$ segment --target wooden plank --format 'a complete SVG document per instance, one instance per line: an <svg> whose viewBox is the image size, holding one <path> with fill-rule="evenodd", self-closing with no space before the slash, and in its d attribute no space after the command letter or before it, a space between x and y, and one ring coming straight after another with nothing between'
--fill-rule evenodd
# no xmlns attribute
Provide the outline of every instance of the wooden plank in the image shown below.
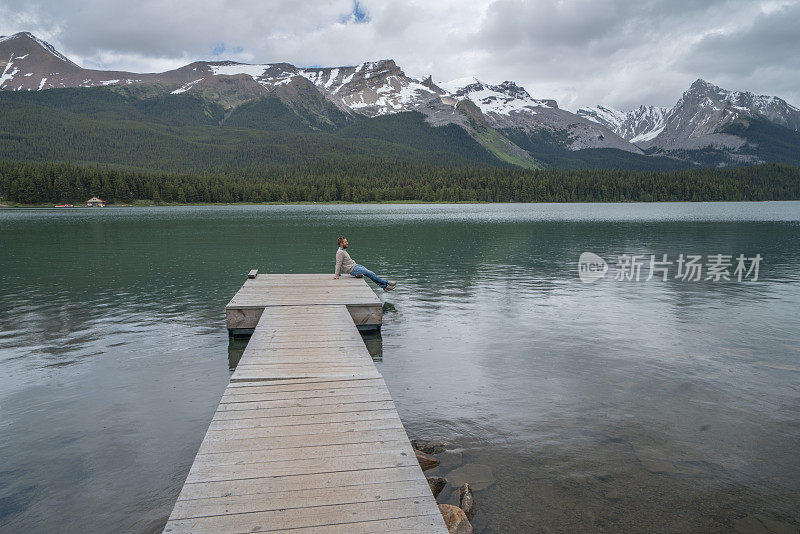
<svg viewBox="0 0 800 534"><path fill-rule="evenodd" d="M289 349L293 348L306 349L312 349L316 348L327 349L334 352L344 349L360 349L364 346L364 342L359 339L325 339L317 340L295 339L287 339L285 340L270 340L269 347L279 349ZM257 352L258 348L254 348L251 352ZM364 352L368 349L363 348ZM361 346L357 345L361 342Z"/></svg>
<svg viewBox="0 0 800 534"><path fill-rule="evenodd" d="M303 407L264 409L218 411L214 416L212 421L225 421L251 418L270 417L287 417L303 415L314 415L334 413L343 413L372 410L395 409L395 404L391 401L372 401L374 402L351 403L340 403Z"/></svg>
<svg viewBox="0 0 800 534"><path fill-rule="evenodd" d="M284 448L311 447L311 446L362 443L373 443L403 439L408 439L403 429L393 428L391 429L374 429L358 433L350 432L331 432L324 435L308 435L303 437L301 443L295 436L267 437L250 437L238 439L216 440L204 440L199 449L199 453L231 452L253 450L260 450Z"/></svg>
<svg viewBox="0 0 800 534"><path fill-rule="evenodd" d="M422 475L419 466L379 469L365 469L354 471L280 477L265 477L243 480L197 483L186 484L177 500L184 500L241 495L259 495L267 493L293 491L306 489L337 488L363 484L385 484L399 481L418 480Z"/></svg>
<svg viewBox="0 0 800 534"><path fill-rule="evenodd" d="M356 395L350 395L338 397L323 396L294 399L264 400L246 402L242 401L238 402L230 402L219 405L218 412L261 409L305 407L343 403L360 404L370 402L392 401L389 391L383 393L379 393Z"/></svg>
<svg viewBox="0 0 800 534"><path fill-rule="evenodd" d="M431 534L440 533L447 534L447 530L442 528L442 518L438 511L430 515L381 520L376 520L299 528L294 528L289 531L281 531L287 534L392 534L398 533L405 534L427 533Z"/></svg>
<svg viewBox="0 0 800 534"><path fill-rule="evenodd" d="M248 394L261 392L266 393L328 389L347 389L358 388L366 386L386 386L382 378L371 378L373 379L355 380L318 379L292 380L278 381L250 384L230 384L224 393L225 395Z"/></svg>
<svg viewBox="0 0 800 534"><path fill-rule="evenodd" d="M229 383L228 387L232 392L234 388L241 388L287 386L313 386L313 390L326 387L326 385L334 383L339 384L345 383L362 384L370 384L376 381L383 381L382 376L368 378L358 379L343 379L327 377L305 378L282 379L253 384L254 383Z"/></svg>
<svg viewBox="0 0 800 534"><path fill-rule="evenodd" d="M272 338L278 336L285 336L290 335L294 336L315 337L325 337L337 335L352 335L358 331L353 328L352 324L344 326L340 324L332 323L327 324L321 323L314 323L307 327L299 325L295 322L290 322L286 324L277 325L267 320L266 327L261 327L257 333L256 331L251 339Z"/></svg>
<svg viewBox="0 0 800 534"><path fill-rule="evenodd" d="M320 306L331 300L345 305L368 304L376 304L378 299L370 290L370 294L359 291L345 291L334 288L315 288L312 296L310 291L306 293L292 288L285 289L267 289L239 294L230 301L230 305L235 306L239 304L254 302L264 302L265 306L275 307L283 305L287 302L292 302L299 306L303 306L312 298Z"/></svg>
<svg viewBox="0 0 800 534"><path fill-rule="evenodd" d="M365 373L372 372L372 369L365 363L358 365L354 362L353 364L324 366L311 363L303 363L294 365L290 364L279 364L271 365L267 364L257 365L250 365L246 364L236 370L243 372L255 372L260 371L264 373L288 374L295 376L312 376L316 374L323 374L327 375L334 374L338 375L352 373ZM267 374L265 377L272 376Z"/></svg>
<svg viewBox="0 0 800 534"><path fill-rule="evenodd" d="M273 372L257 370L236 370L230 380L234 382L249 381L259 381L292 378L309 378L325 376L332 378L354 378L352 379L379 377L380 375L376 372L343 373L329 372L324 373L320 372L309 372L305 373L289 372Z"/></svg>
<svg viewBox="0 0 800 534"><path fill-rule="evenodd" d="M310 367L318 372L325 371L339 371L346 367L354 367L367 368L374 361L370 358L360 356L349 359L337 359L319 356L321 357L314 357L304 358L300 361L293 361L288 358L279 358L281 359L250 357L246 363L241 365L241 369L265 369L285 367L300 368L306 368Z"/></svg>
<svg viewBox="0 0 800 534"><path fill-rule="evenodd" d="M333 350L329 347L271 347L255 348L248 352L248 356L263 357L268 357L272 355L277 355L284 354L290 357L315 356L324 355L333 355L347 358L348 357L364 355L368 356L369 354L364 347L346 347Z"/></svg>
<svg viewBox="0 0 800 534"><path fill-rule="evenodd" d="M262 389L254 392L229 394L227 390L223 393L220 404L224 404L237 402L271 402L281 400L289 400L305 398L332 397L341 397L357 395L370 395L375 394L382 395L388 393L388 388L382 383L372 383L365 385L360 385L356 387L341 388L333 387L321 389L317 388L311 389L269 392Z"/></svg>
<svg viewBox="0 0 800 534"><path fill-rule="evenodd" d="M393 451L405 451L412 450L407 440L402 439L375 442L346 444L347 445L321 445L310 447L306 446L291 448L258 450L254 451L237 451L231 452L198 454L194 465L217 465L255 463L266 461L280 461L304 459L355 456L371 453L377 450L388 452Z"/></svg>
<svg viewBox="0 0 800 534"><path fill-rule="evenodd" d="M223 515L172 520L168 521L165 532L217 533L222 532L266 532L283 529L323 526L327 525L386 519L393 519L433 514L433 506L428 499L420 497L337 505Z"/></svg>
<svg viewBox="0 0 800 534"><path fill-rule="evenodd" d="M266 354L260 353L254 354L250 354L247 360L243 365L278 365L285 364L304 365L313 364L322 365L329 367L339 364L345 365L350 364L367 365L374 362L369 355L361 354L355 354L351 356L333 355L326 354L316 355L298 356L294 357L281 352L276 352L272 354Z"/></svg>
<svg viewBox="0 0 800 534"><path fill-rule="evenodd" d="M316 423L333 423L357 421L361 420L365 421L391 419L399 419L396 410L392 408L380 410L368 410L356 412L342 412L323 414L280 416L254 417L242 419L212 420L208 430L218 430L284 426L289 421L297 425Z"/></svg>
<svg viewBox="0 0 800 534"><path fill-rule="evenodd" d="M305 508L311 506L327 506L341 504L354 504L364 502L416 497L423 496L431 491L425 480L416 480L393 482L378 485L374 484L365 484L333 488L318 488L261 494L255 502L252 495L242 495L178 501L171 517L174 520L217 515L228 515L240 513L299 508Z"/></svg>
<svg viewBox="0 0 800 534"><path fill-rule="evenodd" d="M246 479L253 478L288 476L362 470L366 466L375 469L413 466L417 461L413 453L397 453L393 451L382 452L357 456L349 456L329 458L305 458L293 460L239 464L215 465L208 466L201 464L192 467L186 481L188 483Z"/></svg>
<svg viewBox="0 0 800 534"><path fill-rule="evenodd" d="M311 327L307 329L289 329L292 327L284 327L273 332L258 332L252 336L250 341L254 342L253 347L255 348L276 341L296 340L307 341L339 341L343 340L354 341L362 341L357 330L352 323L346 331L340 327L334 329L323 329L317 326Z"/></svg>
<svg viewBox="0 0 800 534"><path fill-rule="evenodd" d="M244 429L220 430L209 429L206 435L206 441L245 439L264 437L279 437L296 436L317 435L331 433L355 433L366 430L396 429L403 428L398 416L397 419L314 424L300 425L288 425L277 427L256 427Z"/></svg>

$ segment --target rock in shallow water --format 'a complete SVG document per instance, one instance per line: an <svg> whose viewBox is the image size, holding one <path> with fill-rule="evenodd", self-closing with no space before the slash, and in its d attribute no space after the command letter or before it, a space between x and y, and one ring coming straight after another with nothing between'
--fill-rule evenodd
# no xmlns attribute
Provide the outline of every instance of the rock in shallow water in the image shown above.
<svg viewBox="0 0 800 534"><path fill-rule="evenodd" d="M429 454L439 454L445 451L448 443L442 440L430 439L432 440L422 439L411 440L412 447L419 450L424 453Z"/></svg>
<svg viewBox="0 0 800 534"><path fill-rule="evenodd" d="M476 510L476 505L469 483L463 483L459 489L459 506L464 512L467 518L470 520L474 517Z"/></svg>
<svg viewBox="0 0 800 534"><path fill-rule="evenodd" d="M449 483L460 486L465 483L469 483L472 490L477 491L483 490L491 486L495 481L492 470L489 466L481 464L467 464L447 473Z"/></svg>
<svg viewBox="0 0 800 534"><path fill-rule="evenodd" d="M434 498L437 498L446 485L448 480L440 476L432 476L427 478L427 480Z"/></svg>
<svg viewBox="0 0 800 534"><path fill-rule="evenodd" d="M437 458L430 456L415 449L414 451L419 464L423 471L427 471L436 467L441 463Z"/></svg>
<svg viewBox="0 0 800 534"><path fill-rule="evenodd" d="M444 504L438 505L443 518L450 534L473 534L473 529L469 521L461 508L452 505Z"/></svg>

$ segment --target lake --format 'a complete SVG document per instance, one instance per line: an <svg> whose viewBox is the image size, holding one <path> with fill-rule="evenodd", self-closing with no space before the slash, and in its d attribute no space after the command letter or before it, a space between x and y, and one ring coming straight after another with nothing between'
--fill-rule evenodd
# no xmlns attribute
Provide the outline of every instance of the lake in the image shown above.
<svg viewBox="0 0 800 534"><path fill-rule="evenodd" d="M245 341L228 340L223 309L252 267L264 272L332 272L337 235L347 235L353 259L400 283L396 292L378 294L385 303L383 333L366 340L391 392L410 437L441 437L452 444L436 473L475 483L478 511L473 521L476 532L798 532L800 509L800 202L756 203L249 206L0 210L0 531L155 532L162 530ZM606 276L589 284L579 279L578 257L589 250L609 262ZM702 279L695 281L676 278L679 256L702 255ZM715 255L731 255L730 280L704 280ZM644 257L640 281L625 279L623 255ZM736 280L738 255L762 258L757 272ZM673 262L664 281L660 274L647 281L650 255ZM457 502L451 483L439 502Z"/></svg>

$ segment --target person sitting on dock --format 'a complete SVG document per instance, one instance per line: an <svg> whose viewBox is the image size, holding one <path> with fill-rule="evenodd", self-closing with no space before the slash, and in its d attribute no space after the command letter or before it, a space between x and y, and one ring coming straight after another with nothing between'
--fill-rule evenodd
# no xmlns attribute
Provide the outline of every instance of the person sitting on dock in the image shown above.
<svg viewBox="0 0 800 534"><path fill-rule="evenodd" d="M385 291L390 291L396 288L397 282L385 280L375 274L374 272L355 262L351 258L346 250L349 244L345 237L338 237L337 241L339 246L336 255L335 271L333 278L338 279L342 271L355 277L365 276L369 278Z"/></svg>

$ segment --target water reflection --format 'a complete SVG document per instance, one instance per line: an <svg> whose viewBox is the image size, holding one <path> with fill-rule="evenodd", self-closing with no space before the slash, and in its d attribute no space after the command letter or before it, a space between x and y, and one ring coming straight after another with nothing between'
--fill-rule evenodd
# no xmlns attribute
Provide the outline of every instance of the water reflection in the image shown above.
<svg viewBox="0 0 800 534"><path fill-rule="evenodd" d="M374 362L383 362L383 343L381 333L374 333L372 334L362 334L362 339L371 357Z"/></svg>
<svg viewBox="0 0 800 534"><path fill-rule="evenodd" d="M248 343L250 336L229 336L228 351L228 368L230 372L234 372L241 358Z"/></svg>

